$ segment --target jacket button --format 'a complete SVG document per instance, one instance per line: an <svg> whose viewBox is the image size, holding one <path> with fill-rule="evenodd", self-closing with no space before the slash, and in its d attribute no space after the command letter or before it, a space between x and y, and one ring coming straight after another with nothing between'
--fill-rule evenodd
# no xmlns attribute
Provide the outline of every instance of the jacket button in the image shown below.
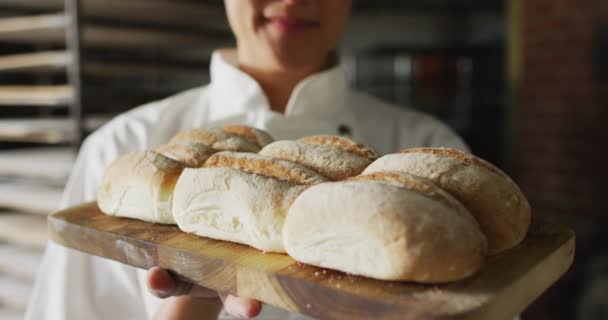
<svg viewBox="0 0 608 320"><path fill-rule="evenodd" d="M349 126L342 124L338 126L337 131L340 136L344 136L351 137L352 135L352 130Z"/></svg>

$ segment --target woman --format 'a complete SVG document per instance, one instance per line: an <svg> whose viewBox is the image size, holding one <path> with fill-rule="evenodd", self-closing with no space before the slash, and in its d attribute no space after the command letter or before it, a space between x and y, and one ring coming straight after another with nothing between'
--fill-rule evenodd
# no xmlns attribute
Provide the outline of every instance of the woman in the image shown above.
<svg viewBox="0 0 608 320"><path fill-rule="evenodd" d="M403 108L396 108L367 95L349 91L346 76L343 69L336 60L335 48L350 15L351 0L225 0L229 21L237 40L237 50L223 50L214 52L211 65L211 83L207 86L193 89L161 101L142 106L119 116L87 138L83 145L64 193L62 207L94 200L105 167L120 154L136 150L148 149L165 142L176 132L191 128L233 123L247 124L267 130L278 139L290 139L312 134L342 134L372 146L383 153L416 146L447 146L464 149L463 143L450 129L428 116ZM215 293L174 280L165 270L154 268L147 273L122 264L77 252L49 243L26 319L143 319L147 318L170 319L216 317L222 304ZM249 317L260 313L260 303L249 299L229 296L224 299L226 311L236 316ZM287 315L277 313L269 307L263 307L263 319L286 319ZM161 302L158 298L172 297Z"/></svg>

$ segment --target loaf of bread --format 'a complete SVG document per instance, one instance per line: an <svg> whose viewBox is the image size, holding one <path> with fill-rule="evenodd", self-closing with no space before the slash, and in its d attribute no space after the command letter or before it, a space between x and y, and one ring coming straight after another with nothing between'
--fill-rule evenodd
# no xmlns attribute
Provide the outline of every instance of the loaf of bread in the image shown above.
<svg viewBox="0 0 608 320"><path fill-rule="evenodd" d="M188 167L196 168L201 167L210 156L219 151L257 152L266 145L275 140L265 131L242 125L228 125L230 126L208 128L208 129L197 128L184 131L177 134L166 144L156 147L154 151L180 162L184 163Z"/></svg>
<svg viewBox="0 0 608 320"><path fill-rule="evenodd" d="M188 130L178 133L169 141L168 145L181 144L186 144L199 143L209 146L217 151L259 152L265 145L273 141L273 138L267 133L261 130L241 125L231 125L233 126L215 127L206 129L198 128Z"/></svg>
<svg viewBox="0 0 608 320"><path fill-rule="evenodd" d="M261 250L271 252L284 252L282 237L282 229L287 209L299 194L311 185L327 181L324 177L298 164L249 153L219 152L210 157L203 168L185 168L175 188L173 203L173 214L177 223L181 230L202 236L246 244Z"/></svg>
<svg viewBox="0 0 608 320"><path fill-rule="evenodd" d="M440 187L448 192L465 205L477 220L488 240L490 254L494 254L513 247L520 243L525 237L530 225L531 217L531 211L529 203L517 185L503 172L488 162L472 155L456 150L445 148L418 148L405 150L400 153L387 155L377 160L368 167L363 174L367 174L390 171L399 171L426 178L434 182Z"/></svg>
<svg viewBox="0 0 608 320"><path fill-rule="evenodd" d="M154 151L174 160L184 163L188 167L194 168L201 167L209 157L218 151L209 146L201 143L184 143L182 144L166 144L157 147Z"/></svg>
<svg viewBox="0 0 608 320"><path fill-rule="evenodd" d="M283 229L285 249L296 261L383 280L412 281L423 283L437 283L461 279L475 273L482 265L487 249L487 241L474 218L457 200L427 180L403 173L393 172L385 172L360 176L345 181L324 183L310 187L299 196L290 208Z"/></svg>
<svg viewBox="0 0 608 320"><path fill-rule="evenodd" d="M335 136L314 136L300 139L296 141L290 140L278 141L265 146L259 153L266 156L291 161L297 163L317 172L331 180L337 181L346 179L359 174L378 157L372 149L356 143L346 138Z"/></svg>
<svg viewBox="0 0 608 320"><path fill-rule="evenodd" d="M106 170L97 197L98 205L102 212L110 215L133 218L151 222L167 224L175 224L172 214L172 204L174 187L184 168L184 164L152 151L143 151L126 154L115 160Z"/></svg>

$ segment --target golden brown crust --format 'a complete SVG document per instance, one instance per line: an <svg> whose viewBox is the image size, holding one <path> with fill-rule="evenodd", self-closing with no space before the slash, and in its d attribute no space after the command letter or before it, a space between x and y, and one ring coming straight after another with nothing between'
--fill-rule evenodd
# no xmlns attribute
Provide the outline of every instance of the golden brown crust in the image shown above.
<svg viewBox="0 0 608 320"><path fill-rule="evenodd" d="M493 172L502 176L506 176L506 174L496 167L487 161L468 153L459 150L448 148L443 147L441 148L415 148L402 150L398 152L402 154L413 153L426 153L446 157L452 158L460 161L466 164L473 165L471 164L481 166Z"/></svg>
<svg viewBox="0 0 608 320"><path fill-rule="evenodd" d="M201 167L208 158L217 151L207 145L199 143L191 143L187 144L167 144L158 146L154 151L174 160L184 163L188 167L196 168L197 167Z"/></svg>
<svg viewBox="0 0 608 320"><path fill-rule="evenodd" d="M257 135L254 129L250 127L242 125L227 125L222 128L225 132L234 134L250 140L256 143L257 143Z"/></svg>
<svg viewBox="0 0 608 320"><path fill-rule="evenodd" d="M392 171L386 171L384 172L380 172L357 176L349 179L353 181L372 181L387 182L390 184L395 185L410 190L414 190L423 194L430 198L440 202L449 207L455 207L451 200L447 198L447 196L440 191L439 187L429 180L402 172Z"/></svg>
<svg viewBox="0 0 608 320"><path fill-rule="evenodd" d="M379 157L378 153L372 149L362 144L358 144L350 139L338 136L323 135L311 136L302 138L297 140L304 143L326 145L335 147L347 152L349 152L368 159L373 161Z"/></svg>
<svg viewBox="0 0 608 320"><path fill-rule="evenodd" d="M337 181L343 180L361 173L372 161L368 159L335 147L319 144L310 144L299 141L287 140L273 142L264 148L258 153L261 155L283 160L294 162L310 169L332 180Z"/></svg>
<svg viewBox="0 0 608 320"><path fill-rule="evenodd" d="M101 210L106 214L134 218L157 223L165 223L174 224L175 222L171 213L171 200L173 195L174 187L184 168L184 164L152 151L140 151L126 154L113 161L105 171L97 196L98 204Z"/></svg>
<svg viewBox="0 0 608 320"><path fill-rule="evenodd" d="M213 155L206 161L204 167L215 168L231 168L236 169L250 173L262 175L297 184L310 185L316 184L327 181L324 177L304 167L292 162L274 159L254 154L249 154L233 152L221 152Z"/></svg>
<svg viewBox="0 0 608 320"><path fill-rule="evenodd" d="M216 142L227 139L230 135L220 130L206 129L198 128L195 128L183 131L182 131L173 136L167 144L178 144L199 143L204 144L209 146L213 146Z"/></svg>

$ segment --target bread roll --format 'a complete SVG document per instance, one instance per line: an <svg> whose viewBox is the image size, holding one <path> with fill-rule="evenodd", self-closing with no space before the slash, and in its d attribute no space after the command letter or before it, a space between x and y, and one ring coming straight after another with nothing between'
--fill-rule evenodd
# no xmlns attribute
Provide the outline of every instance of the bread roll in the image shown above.
<svg viewBox="0 0 608 320"><path fill-rule="evenodd" d="M287 210L296 197L310 185L328 180L310 170L294 163L265 157L255 154L228 152L221 152L209 157L204 168L194 169L185 169L176 186L173 207L173 214L181 230L202 236L246 244L261 250L271 252L284 252L282 237L282 229Z"/></svg>
<svg viewBox="0 0 608 320"><path fill-rule="evenodd" d="M299 139L298 141L305 143L312 144L319 144L324 145L333 146L345 151L355 154L373 161L378 158L378 154L372 149L361 144L357 144L357 143L347 138L339 136L321 135L315 136L310 136Z"/></svg>
<svg viewBox="0 0 608 320"><path fill-rule="evenodd" d="M250 173L272 177L277 179L304 185L311 185L326 182L327 179L315 172L307 168L295 163L251 153L243 153L226 151L217 153L210 157L205 163L205 167L210 168L222 167L236 169Z"/></svg>
<svg viewBox="0 0 608 320"><path fill-rule="evenodd" d="M167 144L157 147L154 151L174 160L184 163L188 167L192 167L194 168L201 167L209 157L217 151L207 145L199 143L189 143L185 144Z"/></svg>
<svg viewBox="0 0 608 320"><path fill-rule="evenodd" d="M171 145L178 144L184 144L199 143L207 145L218 151L258 152L266 144L273 140L270 135L263 131L249 127L248 126L227 126L223 128L216 127L207 129L197 128L184 131L177 134L167 143Z"/></svg>
<svg viewBox="0 0 608 320"><path fill-rule="evenodd" d="M124 155L116 160L106 169L98 195L98 204L101 211L109 215L133 218L158 223L175 224L172 214L172 204L174 187L184 168L183 164L174 160L152 151L143 151Z"/></svg>
<svg viewBox="0 0 608 320"><path fill-rule="evenodd" d="M477 220L488 239L490 254L494 254L514 247L523 240L529 228L531 219L531 211L529 203L517 185L503 172L488 162L472 155L456 150L445 148L418 148L405 150L400 153L385 156L372 163L363 173L367 174L388 171L401 171L429 179L461 201L470 211Z"/></svg>
<svg viewBox="0 0 608 320"><path fill-rule="evenodd" d="M221 128L226 132L233 134L249 140L250 141L256 144L261 148L273 142L274 138L270 134L265 131L251 127L243 125L227 125Z"/></svg>
<svg viewBox="0 0 608 320"><path fill-rule="evenodd" d="M424 283L437 283L461 279L475 273L482 265L487 248L487 242L476 221L460 203L429 181L402 173L383 173L375 175L362 176L340 182L325 183L310 187L299 196L290 207L283 230L285 247L288 254L300 262L383 280L413 281Z"/></svg>
<svg viewBox="0 0 608 320"><path fill-rule="evenodd" d="M261 150L259 154L271 157L295 162L317 172L333 181L343 180L361 173L375 158L375 152L368 148L361 145L358 145L346 138L329 136L315 136L293 141L288 140L275 142L268 145Z"/></svg>

